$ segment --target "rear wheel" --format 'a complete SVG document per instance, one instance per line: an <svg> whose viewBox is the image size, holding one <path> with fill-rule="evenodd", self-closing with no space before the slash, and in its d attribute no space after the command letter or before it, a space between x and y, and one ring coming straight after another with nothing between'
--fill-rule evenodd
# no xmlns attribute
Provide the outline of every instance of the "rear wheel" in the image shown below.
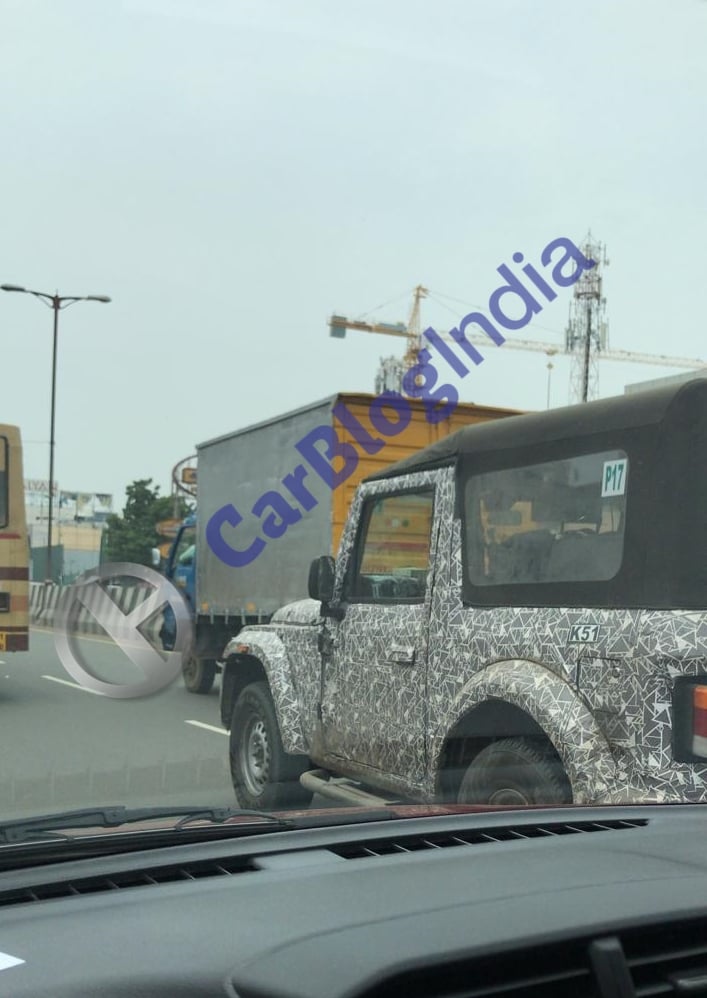
<svg viewBox="0 0 707 998"><path fill-rule="evenodd" d="M182 672L186 688L189 692L197 694L206 694L210 692L213 686L216 673L216 662L211 659L199 659L190 655L183 663Z"/></svg>
<svg viewBox="0 0 707 998"><path fill-rule="evenodd" d="M473 803L511 806L568 804L572 802L571 786L560 761L550 746L538 740L519 738L509 738L493 742L477 754L467 769L462 779L457 799L459 803Z"/></svg>
<svg viewBox="0 0 707 998"><path fill-rule="evenodd" d="M230 760L232 780L236 797L240 806L253 809L302 808L311 804L312 794L301 786L298 779L309 767L308 757L286 753L282 745L276 714L267 683L260 680L245 687L239 696L234 707L230 736Z"/></svg>

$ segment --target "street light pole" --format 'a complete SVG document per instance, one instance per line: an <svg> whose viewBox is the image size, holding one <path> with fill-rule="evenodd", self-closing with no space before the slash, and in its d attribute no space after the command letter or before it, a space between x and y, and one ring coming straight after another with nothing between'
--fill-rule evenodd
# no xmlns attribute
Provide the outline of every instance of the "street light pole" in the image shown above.
<svg viewBox="0 0 707 998"><path fill-rule="evenodd" d="M48 508L47 555L46 575L49 581L53 581L53 559L52 555L53 543L53 497L55 442L56 375L57 371L58 329L58 315L60 310L79 301L96 301L108 304L111 300L108 296L100 295L78 296L59 296L57 292L53 295L36 291L15 285L3 284L0 289L4 291L24 293L33 295L53 310L52 379L51 387L50 450Z"/></svg>
<svg viewBox="0 0 707 998"><path fill-rule="evenodd" d="M547 370L548 370L547 381L547 403L546 408L550 410L550 399L551 377L552 371L554 366L551 359L558 351L555 349L547 349L545 352L548 357Z"/></svg>
<svg viewBox="0 0 707 998"><path fill-rule="evenodd" d="M58 318L60 307L60 299L55 295L52 299L53 319L52 373L51 398L50 407L51 411L50 424L50 452L49 475L48 510L47 554L46 567L46 578L53 581L53 560L52 556L53 546L52 542L53 510L54 459L55 453L55 415L56 393L57 350L58 342Z"/></svg>

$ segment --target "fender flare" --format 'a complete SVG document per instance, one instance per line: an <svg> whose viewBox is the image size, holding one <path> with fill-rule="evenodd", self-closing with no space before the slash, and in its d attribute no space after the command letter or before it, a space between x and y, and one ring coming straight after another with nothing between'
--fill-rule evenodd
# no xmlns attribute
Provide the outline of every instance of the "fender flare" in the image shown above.
<svg viewBox="0 0 707 998"><path fill-rule="evenodd" d="M292 671L284 644L275 632L262 630L243 631L229 642L223 653L224 673L222 692L226 684L226 673L238 669L238 656L246 655L257 660L262 666L274 705L284 750L289 753L308 755L308 746L303 733L299 700L292 679ZM245 645L248 649L247 653L243 650Z"/></svg>
<svg viewBox="0 0 707 998"><path fill-rule="evenodd" d="M606 737L599 727L594 716L568 681L540 663L515 659L495 662L477 673L459 692L439 729L431 736L432 773L438 773L443 751L449 734L458 723L486 701L501 701L520 709L541 727L558 753L571 784L575 803L590 803L606 797L617 788L618 777L617 766Z"/></svg>

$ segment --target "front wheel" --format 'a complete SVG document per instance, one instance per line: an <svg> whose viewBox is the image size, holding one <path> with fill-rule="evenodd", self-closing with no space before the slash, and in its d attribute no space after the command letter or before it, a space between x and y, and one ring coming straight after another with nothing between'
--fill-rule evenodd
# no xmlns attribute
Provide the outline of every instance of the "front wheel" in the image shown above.
<svg viewBox="0 0 707 998"><path fill-rule="evenodd" d="M305 756L287 754L284 750L274 707L267 683L261 681L250 684L242 690L234 707L230 736L230 765L235 795L240 806L253 809L303 808L311 804L312 794L300 786L299 777L308 769L309 761Z"/></svg>
<svg viewBox="0 0 707 998"><path fill-rule="evenodd" d="M183 663L182 672L185 685L189 692L197 694L208 694L212 689L216 673L216 661L209 659L198 659L191 654Z"/></svg>
<svg viewBox="0 0 707 998"><path fill-rule="evenodd" d="M492 743L478 753L469 766L462 779L457 799L459 803L515 806L568 804L572 802L571 786L560 761L550 747L542 742L521 738L507 738Z"/></svg>

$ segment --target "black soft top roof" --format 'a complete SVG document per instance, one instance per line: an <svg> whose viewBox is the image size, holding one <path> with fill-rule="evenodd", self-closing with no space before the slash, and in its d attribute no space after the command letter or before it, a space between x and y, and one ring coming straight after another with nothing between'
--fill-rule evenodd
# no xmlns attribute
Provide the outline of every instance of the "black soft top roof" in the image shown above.
<svg viewBox="0 0 707 998"><path fill-rule="evenodd" d="M630 429L662 422L669 408L686 406L690 410L694 403L707 407L707 378L698 377L682 384L546 411L541 413L513 416L466 427L402 460L367 477L366 481L379 480L456 464L459 456L501 451L531 445L575 439L613 430Z"/></svg>

